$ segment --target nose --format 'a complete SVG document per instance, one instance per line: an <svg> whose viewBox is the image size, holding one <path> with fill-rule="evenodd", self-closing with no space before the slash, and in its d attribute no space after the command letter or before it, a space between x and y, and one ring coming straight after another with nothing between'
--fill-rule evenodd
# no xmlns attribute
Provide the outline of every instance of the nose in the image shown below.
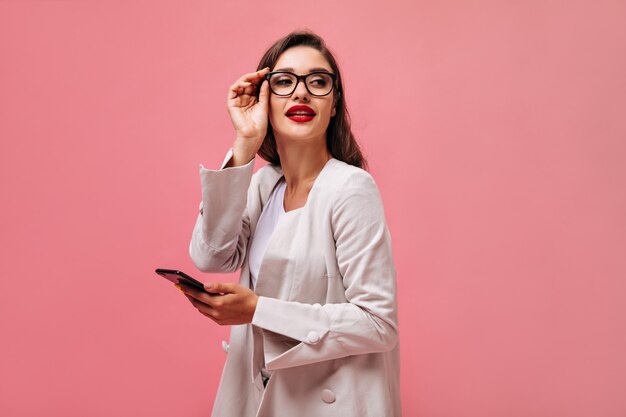
<svg viewBox="0 0 626 417"><path fill-rule="evenodd" d="M296 100L297 99L310 100L310 94L307 89L304 80L297 80L299 81L296 87L296 88L292 94L292 99Z"/></svg>

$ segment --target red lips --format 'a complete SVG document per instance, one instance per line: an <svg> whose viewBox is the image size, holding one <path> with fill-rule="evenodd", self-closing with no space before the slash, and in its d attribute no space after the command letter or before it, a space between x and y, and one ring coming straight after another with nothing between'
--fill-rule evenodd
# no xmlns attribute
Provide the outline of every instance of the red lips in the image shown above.
<svg viewBox="0 0 626 417"><path fill-rule="evenodd" d="M289 108L289 109L286 114L288 116L296 114L305 114L308 116L313 116L316 114L313 110L313 109L308 106L304 105L296 105Z"/></svg>

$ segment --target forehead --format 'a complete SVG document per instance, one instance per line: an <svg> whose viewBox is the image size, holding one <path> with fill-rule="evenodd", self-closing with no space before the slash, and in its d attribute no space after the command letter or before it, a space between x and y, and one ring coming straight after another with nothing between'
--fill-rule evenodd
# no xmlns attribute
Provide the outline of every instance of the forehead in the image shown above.
<svg viewBox="0 0 626 417"><path fill-rule="evenodd" d="M331 66L321 52L314 48L306 46L296 46L288 49L281 54L276 62L273 70L275 71L281 69L291 68L291 71L298 73L307 73L314 69L324 69L330 72L332 72Z"/></svg>

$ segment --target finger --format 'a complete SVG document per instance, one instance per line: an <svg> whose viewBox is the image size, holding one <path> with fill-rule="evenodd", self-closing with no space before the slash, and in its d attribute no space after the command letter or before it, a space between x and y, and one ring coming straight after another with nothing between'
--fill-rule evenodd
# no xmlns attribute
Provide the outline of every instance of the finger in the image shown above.
<svg viewBox="0 0 626 417"><path fill-rule="evenodd" d="M211 319L217 324L221 325L222 326L230 324L236 324L231 321L233 320L228 320L224 318L220 317L212 316L214 315L206 314L201 312L201 314L202 314Z"/></svg>
<svg viewBox="0 0 626 417"><path fill-rule="evenodd" d="M257 71L257 76L249 80L255 86L260 84L265 81L265 77L268 72L269 74L269 67L267 67L259 71Z"/></svg>
<svg viewBox="0 0 626 417"><path fill-rule="evenodd" d="M200 312L207 315L213 316L215 311L212 307L204 303L203 303L188 295L187 296L187 297L194 307Z"/></svg>
<svg viewBox="0 0 626 417"><path fill-rule="evenodd" d="M256 79L264 77L267 72L269 72L270 68L266 67L264 68L256 71L245 75L241 78L245 80Z"/></svg>
<svg viewBox="0 0 626 417"><path fill-rule="evenodd" d="M205 304L210 305L211 299L210 301L210 296L205 292L184 284L181 284L181 287L186 295L195 299Z"/></svg>
<svg viewBox="0 0 626 417"><path fill-rule="evenodd" d="M245 88L250 86L253 85L251 82L245 81L237 81L236 84L238 88Z"/></svg>
<svg viewBox="0 0 626 417"><path fill-rule="evenodd" d="M186 294L187 289L188 288L181 283L179 282L175 284L175 287L179 289L183 294Z"/></svg>
<svg viewBox="0 0 626 417"><path fill-rule="evenodd" d="M262 69L254 72L245 74L241 77L240 77L238 81L243 81L258 82L258 80L263 78L267 72L269 72L270 67L266 67Z"/></svg>
<svg viewBox="0 0 626 417"><path fill-rule="evenodd" d="M262 69L253 73L246 74L238 79L235 83L230 86L228 93L228 99L230 100L235 98L244 92L245 88L242 91L242 87L246 87L255 86L263 82L265 75L269 72L270 68L266 67Z"/></svg>
<svg viewBox="0 0 626 417"><path fill-rule="evenodd" d="M260 103L261 107L265 107L267 105L269 96L269 85L267 81L268 80L264 80L262 84L261 84L258 101Z"/></svg>
<svg viewBox="0 0 626 417"><path fill-rule="evenodd" d="M204 286L205 290L211 293L232 293L236 292L237 284L231 283L205 283Z"/></svg>
<svg viewBox="0 0 626 417"><path fill-rule="evenodd" d="M233 86L231 86L228 91L227 99L230 101L238 97L239 94L239 90Z"/></svg>
<svg viewBox="0 0 626 417"><path fill-rule="evenodd" d="M210 314L211 313L206 313L202 311L200 311L200 313L216 322L217 323L218 323L217 319Z"/></svg>
<svg viewBox="0 0 626 417"><path fill-rule="evenodd" d="M228 100L231 100L237 98L237 97L246 93L246 89L252 87L250 93L254 90L254 86L251 83L247 82L239 82L239 81L229 87L228 96Z"/></svg>
<svg viewBox="0 0 626 417"><path fill-rule="evenodd" d="M252 84L241 81L239 81L229 87L229 97L233 92L236 95L242 94L247 87L248 87Z"/></svg>

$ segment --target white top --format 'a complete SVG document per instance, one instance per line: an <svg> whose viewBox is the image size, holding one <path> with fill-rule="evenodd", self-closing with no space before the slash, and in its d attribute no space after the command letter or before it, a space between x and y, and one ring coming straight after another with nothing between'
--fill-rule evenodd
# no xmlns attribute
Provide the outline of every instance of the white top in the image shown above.
<svg viewBox="0 0 626 417"><path fill-rule="evenodd" d="M263 208L256 227L254 236L251 245L248 259L253 290L256 285L256 279L258 275L266 248L277 223L285 213L284 208L284 195L286 183L283 177L280 182L273 191L270 196L267 203ZM271 371L269 371L263 366L261 373L264 378L269 378Z"/></svg>
<svg viewBox="0 0 626 417"><path fill-rule="evenodd" d="M250 248L249 259L249 263L252 285L253 289L256 285L256 280L260 269L264 254L274 229L280 218L285 214L284 207L284 195L286 183L283 177L278 185L273 191L268 200L267 204L263 207L262 212L258 221Z"/></svg>

